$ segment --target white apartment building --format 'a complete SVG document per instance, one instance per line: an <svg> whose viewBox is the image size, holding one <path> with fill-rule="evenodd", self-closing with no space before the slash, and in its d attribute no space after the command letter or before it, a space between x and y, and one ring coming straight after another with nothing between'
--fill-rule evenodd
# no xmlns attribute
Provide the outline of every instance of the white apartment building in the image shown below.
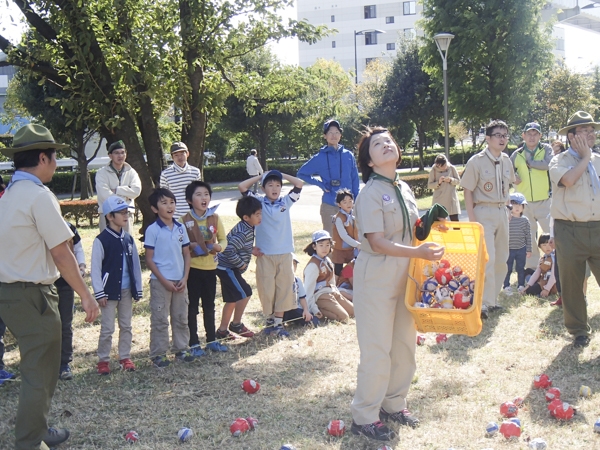
<svg viewBox="0 0 600 450"><path fill-rule="evenodd" d="M393 58L396 54L398 36L422 34L415 23L422 17L422 5L417 1L359 0L331 0L327 3L317 0L297 0L297 16L299 20L304 19L314 25L325 25L338 31L313 45L299 41L299 66L304 67L312 65L319 58L337 60L345 70L356 70L359 83L368 62L375 58ZM543 17L546 21L558 19L557 25L553 27L552 35L555 44L553 51L557 59L565 59L565 32L561 23L594 31L600 31L600 0L558 0L547 4L543 12Z"/></svg>

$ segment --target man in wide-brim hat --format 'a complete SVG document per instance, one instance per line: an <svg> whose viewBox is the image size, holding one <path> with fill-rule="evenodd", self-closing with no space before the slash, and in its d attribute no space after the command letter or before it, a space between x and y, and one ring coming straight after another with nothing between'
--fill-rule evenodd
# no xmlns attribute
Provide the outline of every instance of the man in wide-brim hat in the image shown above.
<svg viewBox="0 0 600 450"><path fill-rule="evenodd" d="M567 136L570 144L568 150L555 156L551 161L549 170L552 187L551 215L554 219L554 234L557 262L559 266L564 322L567 329L575 338L574 347L584 347L589 344L591 330L588 319L586 302L583 290L587 262L596 279L600 281L600 202L600 156L592 152L600 125L588 112L578 111L568 121L567 125L559 130L559 134Z"/></svg>
<svg viewBox="0 0 600 450"><path fill-rule="evenodd" d="M87 322L93 322L99 313L98 305L86 286L74 256L68 245L73 235L63 219L57 199L43 183L51 181L56 168L56 150L69 146L55 142L49 130L37 124L29 124L16 131L12 147L0 150L5 155L13 158L15 172L0 201L0 215L2 222L0 229L0 246L2 253L0 260L0 315L19 343L21 382L20 398L15 425L16 449L46 449L64 442L69 436L69 431L62 429L48 428L47 416L59 373L61 350L61 323L58 307L57 291L53 284L59 277L59 272L73 289L80 295Z"/></svg>

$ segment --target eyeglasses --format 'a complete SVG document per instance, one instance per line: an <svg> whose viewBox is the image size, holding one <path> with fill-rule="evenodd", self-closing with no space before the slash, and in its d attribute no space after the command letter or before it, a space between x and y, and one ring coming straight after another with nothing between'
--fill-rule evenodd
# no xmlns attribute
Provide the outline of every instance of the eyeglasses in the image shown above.
<svg viewBox="0 0 600 450"><path fill-rule="evenodd" d="M509 137L509 136L510 135L506 134L495 133L491 135L491 136L501 140L510 138Z"/></svg>
<svg viewBox="0 0 600 450"><path fill-rule="evenodd" d="M595 135L593 136L597 135L597 131L595 130L579 130L581 131L575 131L577 132L574 134L585 135L583 136Z"/></svg>
<svg viewBox="0 0 600 450"><path fill-rule="evenodd" d="M129 215L129 213L128 209L124 209L122 210L121 210L113 212L113 214Z"/></svg>

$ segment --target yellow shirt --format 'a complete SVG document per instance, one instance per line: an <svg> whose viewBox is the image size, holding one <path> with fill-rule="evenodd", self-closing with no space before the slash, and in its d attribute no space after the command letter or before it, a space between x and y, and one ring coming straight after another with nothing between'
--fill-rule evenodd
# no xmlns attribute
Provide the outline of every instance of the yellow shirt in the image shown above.
<svg viewBox="0 0 600 450"><path fill-rule="evenodd" d="M192 257L191 260L190 267L201 270L215 270L217 267L217 254L209 254L204 256ZM223 252L227 244L226 234L220 217L218 217L216 234L218 243L221 247ZM210 239L210 236L207 231L207 222L205 218L204 220L195 220L198 226L203 235L206 240Z"/></svg>
<svg viewBox="0 0 600 450"><path fill-rule="evenodd" d="M59 273L50 253L51 249L72 238L73 234L63 219L58 201L54 195L47 187L39 185L30 180L23 180L15 183L0 199L0 215L2 222L0 228L0 246L2 253L0 260L0 283L28 282L47 285L51 284L59 278Z"/></svg>

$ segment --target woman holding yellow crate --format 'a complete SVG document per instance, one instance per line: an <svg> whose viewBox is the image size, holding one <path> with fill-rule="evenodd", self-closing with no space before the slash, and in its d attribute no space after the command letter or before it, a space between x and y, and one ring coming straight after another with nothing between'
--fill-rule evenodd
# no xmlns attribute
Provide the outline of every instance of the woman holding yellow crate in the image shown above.
<svg viewBox="0 0 600 450"><path fill-rule="evenodd" d="M366 129L359 143L358 163L365 185L358 195L355 208L361 246L361 251L356 260L354 272L354 303L360 355L356 392L351 406L353 419L351 430L355 434L383 441L392 440L396 434L381 421L394 422L415 427L420 423L407 409L406 398L416 367L416 333L413 319L404 302L410 257L428 260L440 260L445 249L432 243L424 243L415 247L412 243L415 224L418 218L418 210L415 198L408 185L398 178L396 171L400 158L399 147L386 128L376 127Z"/></svg>

